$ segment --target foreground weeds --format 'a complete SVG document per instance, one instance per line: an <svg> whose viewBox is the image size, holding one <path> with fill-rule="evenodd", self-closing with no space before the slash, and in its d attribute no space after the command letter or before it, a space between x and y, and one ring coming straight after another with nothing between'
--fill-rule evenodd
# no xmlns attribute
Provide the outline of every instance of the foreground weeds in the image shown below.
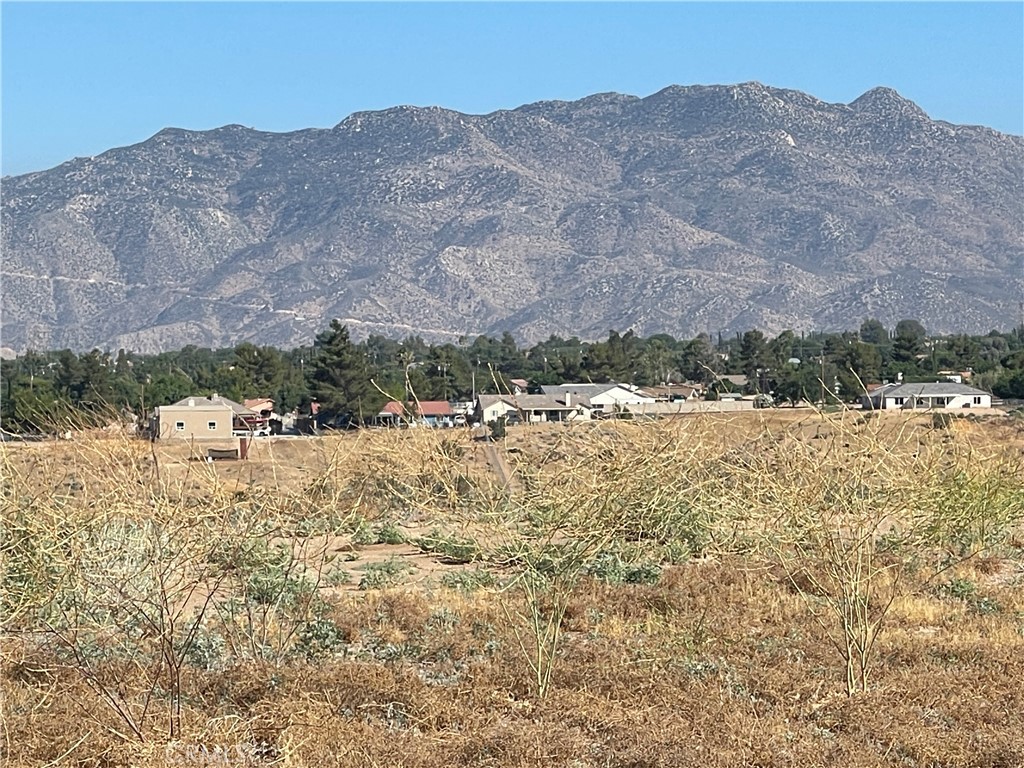
<svg viewBox="0 0 1024 768"><path fill-rule="evenodd" d="M266 441L248 462L213 464L189 460L194 447L153 446L120 437L78 435L73 441L3 448L0 559L0 750L6 765L221 765L934 766L1012 766L1024 764L1024 534L1024 453L1001 423L833 415L790 418L744 414L642 424L620 423L513 429L499 445L515 481L498 482L480 445L461 432L385 431L310 441Z"/></svg>

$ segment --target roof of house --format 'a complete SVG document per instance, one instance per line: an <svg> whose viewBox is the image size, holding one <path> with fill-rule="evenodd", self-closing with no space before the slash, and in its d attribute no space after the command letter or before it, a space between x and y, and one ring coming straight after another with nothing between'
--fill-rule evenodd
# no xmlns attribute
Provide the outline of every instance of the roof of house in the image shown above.
<svg viewBox="0 0 1024 768"><path fill-rule="evenodd" d="M546 395L556 395L568 393L593 399L614 389L620 389L627 392L636 397L651 397L638 389L628 384L611 382L607 383L568 383L557 385L542 385L541 390Z"/></svg>
<svg viewBox="0 0 1024 768"><path fill-rule="evenodd" d="M964 395L977 396L990 394L982 390L964 384L948 381L944 382L924 383L905 383L885 392L885 398L900 397L935 397Z"/></svg>
<svg viewBox="0 0 1024 768"><path fill-rule="evenodd" d="M612 383L594 384L596 383L567 383L558 385L541 385L542 394L549 395L555 395L569 393L591 397L597 396L620 385Z"/></svg>
<svg viewBox="0 0 1024 768"><path fill-rule="evenodd" d="M379 416L388 415L400 417L404 415L405 411L404 407L400 402L392 400L387 403L381 410Z"/></svg>
<svg viewBox="0 0 1024 768"><path fill-rule="evenodd" d="M181 407L185 408L189 407L198 408L221 407L225 406L231 408L234 414L241 416L258 416L256 412L245 406L222 396L215 394L208 397L204 396L193 396L185 398L173 404L171 407Z"/></svg>
<svg viewBox="0 0 1024 768"><path fill-rule="evenodd" d="M245 399L243 403L244 407L248 408L255 411L269 410L273 410L274 404L274 399L267 397L259 398Z"/></svg>
<svg viewBox="0 0 1024 768"><path fill-rule="evenodd" d="M665 385L655 385L644 387L641 392L655 398L662 398L676 396L690 397L695 392L701 392L701 385L679 384L669 384Z"/></svg>
<svg viewBox="0 0 1024 768"><path fill-rule="evenodd" d="M418 401L418 412L422 417L435 416L449 416L453 414L449 401Z"/></svg>
<svg viewBox="0 0 1024 768"><path fill-rule="evenodd" d="M579 407L590 407L589 399L582 397L576 397L570 398L570 404L566 406L564 396L560 398L556 395L545 394L498 395L488 394L481 394L478 398L481 409L489 408L500 401L512 408L523 411L529 411L546 410L550 411L561 410L575 410Z"/></svg>
<svg viewBox="0 0 1024 768"><path fill-rule="evenodd" d="M671 402L667 401L659 401L654 403L628 404L624 406L627 411L635 415L664 415L677 414L687 412L693 407L692 404L680 401Z"/></svg>

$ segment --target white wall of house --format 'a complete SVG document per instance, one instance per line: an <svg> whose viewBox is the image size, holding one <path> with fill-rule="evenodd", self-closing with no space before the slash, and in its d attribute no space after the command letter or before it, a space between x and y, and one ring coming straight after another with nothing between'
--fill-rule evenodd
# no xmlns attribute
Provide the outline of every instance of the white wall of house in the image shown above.
<svg viewBox="0 0 1024 768"><path fill-rule="evenodd" d="M979 409L992 407L991 396L987 393L977 393L979 394L967 395L933 396L911 398L885 396L883 409L923 408L931 408L951 410L955 410L975 408ZM910 401L916 399L916 405Z"/></svg>
<svg viewBox="0 0 1024 768"><path fill-rule="evenodd" d="M558 419L551 414L564 413L563 420L568 421L574 421L591 420L591 408L581 404L573 404L570 411L560 407L546 407L528 402L525 395L520 403L524 420L530 423L542 423ZM497 420L503 416L519 412L519 408L509 402L498 400L482 408L481 423L486 424Z"/></svg>
<svg viewBox="0 0 1024 768"><path fill-rule="evenodd" d="M483 408L480 420L482 424L487 424L500 418L510 413L514 413L518 410L510 404L503 401L498 401Z"/></svg>
<svg viewBox="0 0 1024 768"><path fill-rule="evenodd" d="M612 411L617 406L649 404L656 402L655 398L635 392L619 386L615 386L599 394L590 398L591 406L606 411Z"/></svg>

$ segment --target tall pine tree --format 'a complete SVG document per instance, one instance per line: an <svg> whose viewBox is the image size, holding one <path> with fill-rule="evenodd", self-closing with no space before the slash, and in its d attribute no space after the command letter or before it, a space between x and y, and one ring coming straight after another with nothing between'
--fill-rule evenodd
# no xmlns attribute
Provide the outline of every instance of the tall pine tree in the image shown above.
<svg viewBox="0 0 1024 768"><path fill-rule="evenodd" d="M346 419L361 422L376 415L383 406L385 399L371 383L365 352L351 342L347 327L335 319L331 321L330 328L316 337L314 362L309 369L309 382L310 392L320 404L320 412L325 420Z"/></svg>

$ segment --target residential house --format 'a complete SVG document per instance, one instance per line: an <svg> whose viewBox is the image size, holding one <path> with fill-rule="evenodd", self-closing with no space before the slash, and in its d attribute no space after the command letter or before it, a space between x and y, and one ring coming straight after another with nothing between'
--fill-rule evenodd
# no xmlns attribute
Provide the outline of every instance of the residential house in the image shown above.
<svg viewBox="0 0 1024 768"><path fill-rule="evenodd" d="M247 408L255 412L267 420L271 434L279 434L283 431L284 421L283 416L275 412L275 401L271 398L254 398L250 399L245 399L242 404Z"/></svg>
<svg viewBox="0 0 1024 768"><path fill-rule="evenodd" d="M941 370L936 374L950 381L957 383L962 383L969 382L971 379L973 371L969 370L963 371Z"/></svg>
<svg viewBox="0 0 1024 768"><path fill-rule="evenodd" d="M272 398L254 398L243 400L243 406L268 418L273 417L275 402Z"/></svg>
<svg viewBox="0 0 1024 768"><path fill-rule="evenodd" d="M698 384L664 384L662 385L642 387L642 392L652 397L657 402L673 402L698 400L702 393L702 386Z"/></svg>
<svg viewBox="0 0 1024 768"><path fill-rule="evenodd" d="M393 400L385 404L372 422L377 426L395 427L408 420L408 416L404 407L401 402Z"/></svg>
<svg viewBox="0 0 1024 768"><path fill-rule="evenodd" d="M151 420L151 435L155 438L163 439L180 438L188 440L218 438L229 438L235 435L269 434L269 419L238 403L215 394L209 397L189 397L170 405L156 407Z"/></svg>
<svg viewBox="0 0 1024 768"><path fill-rule="evenodd" d="M631 385L613 383L604 384L582 383L574 383L542 386L542 394L563 397L568 395L576 401L581 398L585 399L592 412L605 415L624 410L625 405L634 405L655 403L654 397Z"/></svg>
<svg viewBox="0 0 1024 768"><path fill-rule="evenodd" d="M946 381L931 383L904 383L896 385L887 385L871 393L869 399L883 409L988 409L992 407L992 397L990 393L964 384Z"/></svg>
<svg viewBox="0 0 1024 768"><path fill-rule="evenodd" d="M453 419L455 415L449 402L445 401L418 401L416 404L417 421L431 427L451 427L454 423Z"/></svg>
<svg viewBox="0 0 1024 768"><path fill-rule="evenodd" d="M568 392L560 396L545 394L498 395L488 394L479 395L474 420L486 425L503 417L534 423L590 420L592 408L586 398L579 398Z"/></svg>
<svg viewBox="0 0 1024 768"><path fill-rule="evenodd" d="M749 380L747 376L742 374L723 374L717 376L717 381L728 384L728 388L737 392L741 392L749 385Z"/></svg>

